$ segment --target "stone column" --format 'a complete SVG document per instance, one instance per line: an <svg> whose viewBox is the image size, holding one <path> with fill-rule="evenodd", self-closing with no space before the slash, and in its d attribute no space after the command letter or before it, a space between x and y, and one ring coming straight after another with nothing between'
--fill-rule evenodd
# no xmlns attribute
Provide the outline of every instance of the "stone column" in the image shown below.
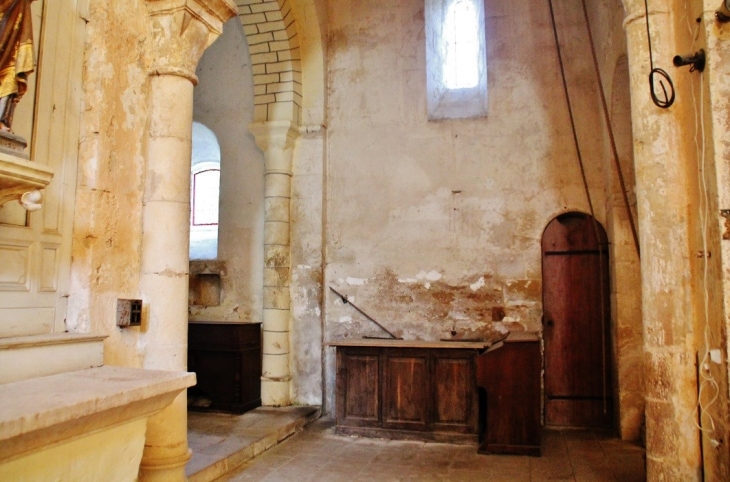
<svg viewBox="0 0 730 482"><path fill-rule="evenodd" d="M140 289L146 311L146 324L139 339L143 352L143 368L180 371L187 368L187 354L189 243L189 194L191 151L193 93L196 66L204 50L220 35L224 21L236 14L235 6L228 0L147 0L152 44L149 96L150 125L148 134L143 215L142 260ZM190 457L187 441L187 410L186 395L183 391L168 408L149 419L143 456L140 468L140 481L185 481L185 465Z"/></svg>
<svg viewBox="0 0 730 482"><path fill-rule="evenodd" d="M292 166L294 145L299 133L295 125L289 121L272 121L252 124L249 127L265 157L265 167L264 288L263 338L262 403L267 406L285 406L290 404L289 329L291 315L290 296L291 260L290 247L290 209Z"/></svg>
<svg viewBox="0 0 730 482"><path fill-rule="evenodd" d="M655 106L650 97L648 77L650 72L644 1L625 0L628 13L625 23L629 55L635 167L640 231L644 354L647 475L648 480L668 480L699 481L701 477L701 460L696 411L697 389L695 366L695 347L693 298L691 276L694 258L689 257L692 251L692 221L689 210L693 180L689 171L695 161L687 158L684 142L692 142L694 121L684 110L691 101L684 99L666 110ZM649 17L655 66L664 68L670 73L679 89L687 79L670 65L677 45L670 2L650 2Z"/></svg>

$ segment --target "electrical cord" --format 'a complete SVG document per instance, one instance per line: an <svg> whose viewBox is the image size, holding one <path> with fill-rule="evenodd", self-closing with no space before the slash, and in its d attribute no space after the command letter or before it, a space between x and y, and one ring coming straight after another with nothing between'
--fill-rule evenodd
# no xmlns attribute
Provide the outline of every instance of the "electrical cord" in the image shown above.
<svg viewBox="0 0 730 482"><path fill-rule="evenodd" d="M656 106L664 109L668 108L674 103L676 95L673 83L668 73L662 69L654 67L652 46L649 23L649 15L648 0L644 0L646 15L646 27L649 51L650 59L650 66L651 70L649 76L650 91L652 100ZM662 90L663 98L660 98L657 92L657 81ZM669 91L667 91L664 81L668 83Z"/></svg>
<svg viewBox="0 0 730 482"><path fill-rule="evenodd" d="M703 255L703 295L704 327L703 331L704 341L704 352L701 361L698 355L698 371L699 375L698 400L696 410L697 416L695 424L700 431L709 435L714 442L712 435L715 431L715 421L708 409L715 404L719 396L719 386L712 373L709 365L710 357L711 335L709 315L709 296L708 281L709 275L708 246L709 198L706 175L706 136L704 106L704 84L703 73L700 72L699 84L700 88L699 99L699 109L696 95L694 82L690 83L692 91L693 103L695 114L695 145L698 158L698 190L702 194L699 210ZM693 32L688 19L685 15L689 32L694 44L698 37L699 31ZM713 391L708 402L703 402L703 396L709 388ZM709 423L709 429L704 426L703 419L707 419ZM697 141L698 135L701 141L701 146Z"/></svg>

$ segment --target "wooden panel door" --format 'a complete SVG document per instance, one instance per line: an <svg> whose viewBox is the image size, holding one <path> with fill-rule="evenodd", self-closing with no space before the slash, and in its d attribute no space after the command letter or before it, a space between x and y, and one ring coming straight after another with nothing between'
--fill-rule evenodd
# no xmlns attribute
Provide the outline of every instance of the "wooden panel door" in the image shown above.
<svg viewBox="0 0 730 482"><path fill-rule="evenodd" d="M428 419L431 383L429 377L428 360L427 356L392 356L387 355L383 357L385 380L383 391L383 428L425 431L428 426Z"/></svg>
<svg viewBox="0 0 730 482"><path fill-rule="evenodd" d="M433 374L431 378L435 382L433 388L434 403L432 421L432 429L439 431L449 431L463 433L472 433L474 429L474 422L477 409L473 358L465 358L435 357L433 361Z"/></svg>
<svg viewBox="0 0 730 482"><path fill-rule="evenodd" d="M543 265L543 314L545 349L545 416L547 425L582 426L609 426L612 422L612 411L610 347L610 312L607 238L604 230L590 215L569 212L554 219L545 230L542 241Z"/></svg>
<svg viewBox="0 0 730 482"><path fill-rule="evenodd" d="M346 349L338 349L337 354L337 378L338 382L337 391L337 423L353 426L364 426L371 427L380 425L380 359L377 350L363 350L352 354Z"/></svg>

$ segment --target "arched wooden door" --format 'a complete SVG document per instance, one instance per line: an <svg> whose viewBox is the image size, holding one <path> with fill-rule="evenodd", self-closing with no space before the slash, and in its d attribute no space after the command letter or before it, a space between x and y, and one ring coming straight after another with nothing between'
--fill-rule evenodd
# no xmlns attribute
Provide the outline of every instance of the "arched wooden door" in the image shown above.
<svg viewBox="0 0 730 482"><path fill-rule="evenodd" d="M610 426L612 422L612 388L610 354L610 300L607 238L604 229L587 214L577 213L566 213L552 220L544 231L542 243L543 289L543 319L545 350L545 419L546 425L577 426Z"/></svg>

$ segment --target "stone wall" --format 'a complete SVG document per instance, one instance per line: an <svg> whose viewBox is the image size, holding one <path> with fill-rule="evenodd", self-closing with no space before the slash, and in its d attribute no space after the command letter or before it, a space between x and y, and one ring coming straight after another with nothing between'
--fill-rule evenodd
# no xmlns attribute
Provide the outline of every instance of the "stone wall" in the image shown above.
<svg viewBox="0 0 730 482"><path fill-rule="evenodd" d="M141 266L142 216L146 142L148 119L148 66L149 38L146 5L140 0L122 0L118 2L90 2L87 23L86 49L84 60L84 104L81 125L77 194L73 236L72 289L67 323L70 330L110 335L105 342L105 364L138 367L142 365L143 347L139 346L139 331L132 329L123 331L115 328L116 298L138 298Z"/></svg>
<svg viewBox="0 0 730 482"><path fill-rule="evenodd" d="M603 145L603 156L606 176L605 181L606 204L602 207L606 213L608 235L610 240L611 276L611 305L615 384L616 426L624 439L639 440L644 422L643 347L641 304L641 272L638 252L629 216L633 216L634 228L639 233L633 153L630 84L625 31L623 25L625 11L620 0L604 0L596 2L587 2L590 25L595 45L596 55L620 167L624 182L630 213L627 209L608 131L604 121L601 131L597 133Z"/></svg>
<svg viewBox="0 0 730 482"><path fill-rule="evenodd" d="M433 122L426 121L424 2L358 2L343 0L329 3L327 58L328 92L325 263L325 339L382 335L378 328L343 304L326 287L333 286L395 333L406 338L434 339L485 334L510 330L541 330L542 301L540 239L547 222L564 211L589 211L576 156L560 76L547 4L500 1L486 5L490 103L487 118ZM556 5L556 14L581 146L597 219L606 225L604 144L596 134L602 129L597 89L579 1ZM326 372L328 410L332 405L333 365L329 350Z"/></svg>

